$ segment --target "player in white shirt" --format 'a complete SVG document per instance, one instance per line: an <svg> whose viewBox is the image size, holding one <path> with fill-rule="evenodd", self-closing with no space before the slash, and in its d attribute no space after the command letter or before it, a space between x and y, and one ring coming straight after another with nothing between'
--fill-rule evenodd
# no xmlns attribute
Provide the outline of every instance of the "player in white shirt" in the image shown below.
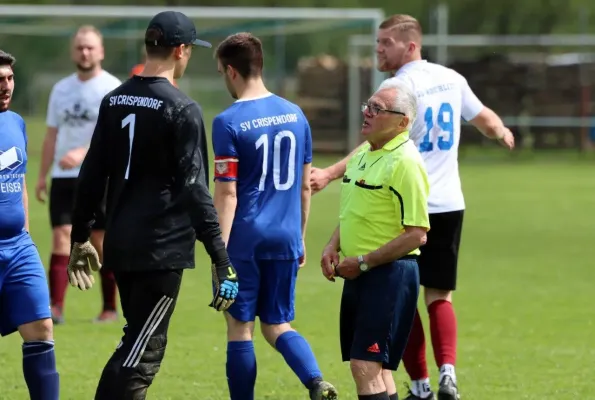
<svg viewBox="0 0 595 400"><path fill-rule="evenodd" d="M101 62L104 57L102 34L94 26L81 26L72 38L72 57L78 71L64 78L55 84L50 94L47 113L47 131L43 145L39 176L36 188L36 197L41 202L45 202L47 195L47 174L51 172L51 187L49 195L49 207L51 224L53 231L53 241L49 272L49 281L52 312L52 318L55 324L63 323L63 310L65 293L68 285L67 267L70 251L71 211L73 207L76 179L90 143L96 123L100 104L104 96L121 84L120 80L101 68ZM116 320L116 285L113 273L102 267L101 272L103 308L96 321L105 322ZM101 256L105 222L105 209L98 210L91 240Z"/></svg>
<svg viewBox="0 0 595 400"><path fill-rule="evenodd" d="M452 400L459 399L454 366L456 359L456 320L452 302L452 292L456 287L458 251L460 242L465 205L458 168L458 150L461 128L461 118L468 121L487 137L498 140L509 149L514 148L514 137L501 120L492 110L483 105L470 88L465 78L452 69L422 60L421 55L422 29L416 18L405 15L394 15L380 25L376 47L379 71L393 73L394 77L387 80L381 86L390 85L390 81L396 79L406 83L416 93L418 105L417 117L411 129L410 136L417 146L425 162L430 183L429 210L431 227L419 258L420 282L424 287L425 303L429 312L431 336L437 366L440 372L438 400ZM420 316L417 312L407 347L403 356L404 365L412 381L409 396L404 400L436 399L431 389L425 355L425 338ZM331 181L344 176L346 163L353 153L342 161L325 169L312 168L311 185L314 192L321 190ZM385 380L392 381L392 377L385 373ZM388 388L393 382L386 382Z"/></svg>

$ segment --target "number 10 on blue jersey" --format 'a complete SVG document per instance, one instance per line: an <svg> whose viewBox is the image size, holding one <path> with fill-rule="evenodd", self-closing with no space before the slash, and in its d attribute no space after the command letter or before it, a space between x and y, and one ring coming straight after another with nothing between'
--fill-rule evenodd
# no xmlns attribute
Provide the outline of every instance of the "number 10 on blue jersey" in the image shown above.
<svg viewBox="0 0 595 400"><path fill-rule="evenodd" d="M434 111L431 106L427 108L424 115L424 120L426 128L426 132L419 146L419 151L423 153L433 151L434 145L431 140L431 131L436 125L440 128L440 132L437 137L437 148L442 151L447 151L451 149L454 143L454 132L453 109L450 103L442 103L438 110L436 121L434 123Z"/></svg>
<svg viewBox="0 0 595 400"><path fill-rule="evenodd" d="M293 185L295 180L295 163L296 141L295 135L290 130L285 130L277 133L274 137L273 150L273 183L276 190L282 191L290 189ZM262 134L255 144L257 150L263 146L263 153L262 172L258 189L260 191L264 191L268 167L268 147L269 143L267 134ZM289 140L289 153L287 161L287 175L286 182L281 182L281 171L282 159L281 161L282 151L281 146L283 139Z"/></svg>

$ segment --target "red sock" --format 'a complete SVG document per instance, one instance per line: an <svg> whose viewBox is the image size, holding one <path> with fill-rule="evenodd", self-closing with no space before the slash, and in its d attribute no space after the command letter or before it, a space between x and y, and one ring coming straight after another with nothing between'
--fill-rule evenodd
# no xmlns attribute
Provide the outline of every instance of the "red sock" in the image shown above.
<svg viewBox="0 0 595 400"><path fill-rule="evenodd" d="M100 270L101 280L101 285L103 301L103 311L116 311L116 292L117 290L115 278L113 272L107 269L103 268Z"/></svg>
<svg viewBox="0 0 595 400"><path fill-rule="evenodd" d="M454 366L456 361L457 327L456 318L452 303L445 300L439 300L432 303L428 308L430 320L430 327L432 343L436 362L439 368L445 364L450 364Z"/></svg>
<svg viewBox="0 0 595 400"><path fill-rule="evenodd" d="M51 305L63 309L65 295L68 284L68 280L67 267L69 259L69 256L52 254L50 259L49 278L49 284Z"/></svg>
<svg viewBox="0 0 595 400"><path fill-rule="evenodd" d="M416 308L416 313L413 321L413 325L410 333L406 348L403 355L403 363L407 372L412 380L418 380L425 379L429 377L426 360L426 352L425 337L423 327L418 310Z"/></svg>

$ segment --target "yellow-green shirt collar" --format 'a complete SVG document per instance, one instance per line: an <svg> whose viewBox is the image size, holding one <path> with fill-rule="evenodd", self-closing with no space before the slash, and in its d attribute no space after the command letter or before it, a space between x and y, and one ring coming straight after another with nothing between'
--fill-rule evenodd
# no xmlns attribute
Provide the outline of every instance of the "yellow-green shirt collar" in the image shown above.
<svg viewBox="0 0 595 400"><path fill-rule="evenodd" d="M388 142L381 148L384 150L391 151L395 149L402 144L406 142L409 138L409 131L404 131Z"/></svg>

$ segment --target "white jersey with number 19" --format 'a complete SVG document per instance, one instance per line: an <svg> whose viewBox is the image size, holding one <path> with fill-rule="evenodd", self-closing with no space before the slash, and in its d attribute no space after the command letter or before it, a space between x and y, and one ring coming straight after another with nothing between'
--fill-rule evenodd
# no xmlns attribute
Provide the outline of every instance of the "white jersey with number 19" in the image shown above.
<svg viewBox="0 0 595 400"><path fill-rule="evenodd" d="M482 110L484 106L470 88L465 78L454 70L440 65L421 60L408 63L398 70L394 78L407 84L417 96L417 117L410 131L410 136L417 146L425 162L430 185L430 192L428 203L429 214L463 210L465 205L458 168L458 150L461 128L461 117L468 121L476 117Z"/></svg>

